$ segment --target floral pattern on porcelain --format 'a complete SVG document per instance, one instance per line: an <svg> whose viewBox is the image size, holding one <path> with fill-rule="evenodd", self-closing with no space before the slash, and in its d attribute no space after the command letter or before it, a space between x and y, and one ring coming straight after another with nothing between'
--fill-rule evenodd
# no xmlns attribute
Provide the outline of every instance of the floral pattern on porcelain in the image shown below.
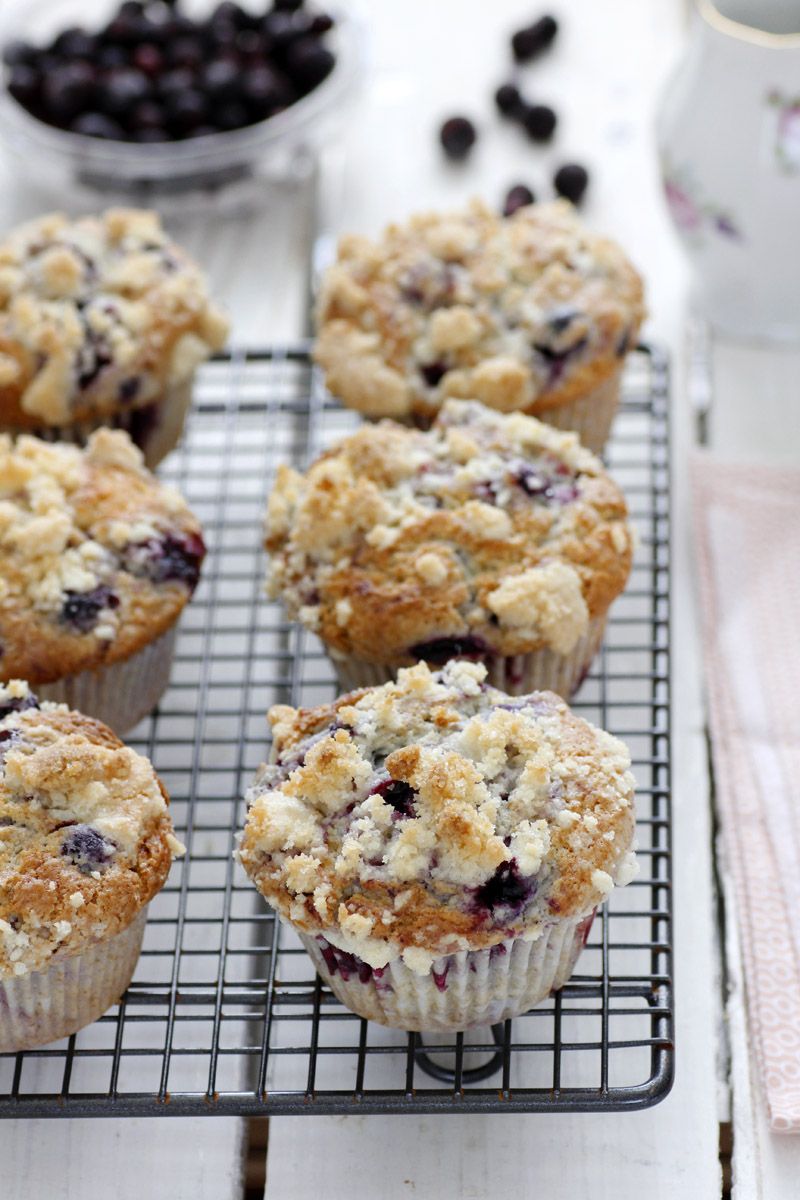
<svg viewBox="0 0 800 1200"><path fill-rule="evenodd" d="M680 232L698 243L702 242L706 233L711 232L737 242L743 240L739 226L728 210L709 202L701 200L701 192L685 170L674 168L665 162L663 172L663 185L667 203L674 222Z"/></svg>

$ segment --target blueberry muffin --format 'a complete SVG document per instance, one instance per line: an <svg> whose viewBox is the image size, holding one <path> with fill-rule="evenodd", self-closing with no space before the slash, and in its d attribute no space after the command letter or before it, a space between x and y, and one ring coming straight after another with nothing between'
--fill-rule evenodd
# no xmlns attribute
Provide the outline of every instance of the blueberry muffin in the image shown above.
<svg viewBox="0 0 800 1200"><path fill-rule="evenodd" d="M500 412L524 411L560 428L575 430L587 446L599 454L605 443L618 403L621 372L627 350L635 346L643 314L642 281L617 245L586 230L566 201L524 207L506 219L476 202L460 213L414 215L405 225L390 225L378 242L351 236L340 241L338 260L326 274L319 301L316 358L324 369L329 390L345 404L372 418L388 417L427 427L448 397L476 399Z"/></svg>
<svg viewBox="0 0 800 1200"><path fill-rule="evenodd" d="M407 1030L454 1030L494 1023L525 1011L567 982L584 942L596 907L635 874L633 784L625 745L574 715L557 695L545 692L513 698L486 685L484 666L456 661L433 675L425 664L400 672L398 682L344 696L330 705L305 711L279 706L270 712L274 738L271 763L261 767L247 797L249 809L239 851L240 861L262 895L295 928L322 978L345 1005L361 1016Z"/></svg>
<svg viewBox="0 0 800 1200"><path fill-rule="evenodd" d="M171 450L180 437L190 400L195 368L224 344L228 324L210 303L202 274L186 254L167 237L155 212L113 209L100 216L72 220L53 214L21 226L0 243L0 432L30 432L56 440L84 443L89 432L103 424L126 428L152 468Z"/></svg>
<svg viewBox="0 0 800 1200"><path fill-rule="evenodd" d="M173 833L166 792L148 760L123 745L107 727L63 706L39 702L25 682L0 685L0 1052L21 1051L70 1035L98 1017L121 996L130 981L140 952L148 903L165 883L174 856L184 852Z"/></svg>
<svg viewBox="0 0 800 1200"><path fill-rule="evenodd" d="M124 733L154 707L168 683L178 619L197 583L205 550L200 526L179 493L159 482L142 464L141 454L124 432L102 429L90 435L87 448L50 443L22 434L14 443L8 435L0 435L0 679L26 678L44 699L63 701Z"/></svg>
<svg viewBox="0 0 800 1200"><path fill-rule="evenodd" d="M430 431L420 431L389 422L367 425L328 451L303 475L285 466L279 470L267 512L267 547L272 557L269 589L325 644L344 688L374 685L393 677L398 668L422 659L435 666L457 656L484 661L493 684L515 693L547 688L568 697L583 679L601 641L609 605L624 588L631 567L632 539L624 497L595 457L571 435L522 414L503 415L474 402L447 401Z"/></svg>

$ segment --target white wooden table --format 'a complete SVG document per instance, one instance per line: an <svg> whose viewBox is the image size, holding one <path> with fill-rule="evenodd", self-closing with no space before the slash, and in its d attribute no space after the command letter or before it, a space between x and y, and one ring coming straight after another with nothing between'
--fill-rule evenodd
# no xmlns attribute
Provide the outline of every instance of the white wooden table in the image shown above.
<svg viewBox="0 0 800 1200"><path fill-rule="evenodd" d="M497 204L508 185L522 180L545 198L553 166L569 158L585 162L593 172L585 218L623 242L647 278L651 316L646 335L669 346L675 359L674 618L675 680L674 868L677 1001L677 1078L672 1094L657 1108L627 1115L281 1118L270 1122L266 1200L397 1200L407 1197L465 1200L512 1197L716 1200L722 1194L719 1124L733 1119L736 1200L788 1200L800 1191L800 1140L776 1140L767 1133L747 1050L735 923L719 936L714 890L709 790L687 514L686 463L695 425L684 385L683 342L688 290L684 267L659 195L651 122L659 89L679 49L686 15L682 0L561 0L562 31L552 55L524 72L530 93L555 105L561 121L553 148L536 149L495 117L490 94L508 73L507 33L538 15L530 0L382 0L369 5L370 46L368 79L325 177L323 220L328 231L373 230L417 207L459 203L476 193ZM232 1200L241 1196L242 1122L230 1119L10 1122L0 1126L0 1195L4 1200L172 1197L176 1200ZM219 295L229 304L239 344L292 338L302 327L306 234L304 209L295 192L276 192L263 212L243 219L200 219L181 222L174 228L207 266ZM714 443L727 451L775 455L777 448L757 441L767 422L752 420L751 389L767 380L764 403L785 406L798 366L793 356L722 347L715 354ZM471 162L462 168L444 164L434 140L438 119L460 111L475 115L482 133ZM0 189L0 226L41 211L48 201L23 190L6 165ZM782 442L784 453L799 458L800 418L796 417L793 443ZM720 986L722 951L732 992L728 1007Z"/></svg>

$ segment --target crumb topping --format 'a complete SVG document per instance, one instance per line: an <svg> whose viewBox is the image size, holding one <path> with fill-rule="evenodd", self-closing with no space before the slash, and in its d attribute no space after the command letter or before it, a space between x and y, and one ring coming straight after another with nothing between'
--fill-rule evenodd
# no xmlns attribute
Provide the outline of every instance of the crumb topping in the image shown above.
<svg viewBox="0 0 800 1200"><path fill-rule="evenodd" d="M0 978L19 976L44 968L55 954L78 953L85 943L101 940L124 928L162 886L174 856L185 852L173 833L167 806L169 800L149 761L123 745L104 725L68 710L65 705L40 704L26 682L16 680L0 687Z"/></svg>
<svg viewBox="0 0 800 1200"><path fill-rule="evenodd" d="M454 661L435 674L424 664L401 671L397 682L343 696L331 705L305 711L278 706L270 712L274 740L271 762L261 767L247 796L248 814L239 851L240 861L263 895L292 923L379 968L400 957L414 970L427 971L433 959L465 949L485 948L518 934L535 940L558 917L582 917L633 876L633 781L627 749L621 742L574 715L560 698L547 691L513 699L486 685L483 665Z"/></svg>
<svg viewBox="0 0 800 1200"><path fill-rule="evenodd" d="M435 642L445 661L457 653L453 641L474 646L476 654L514 655L546 647L566 655L625 586L631 566L632 540L624 498L598 461L575 437L522 414L501 415L474 402L450 400L427 432L387 423L365 426L324 454L303 474L281 466L267 508L266 545L272 556L270 590L283 598L291 614L319 633L331 653L399 667L421 658L437 662Z"/></svg>
<svg viewBox="0 0 800 1200"><path fill-rule="evenodd" d="M0 414L7 413L10 424L51 426L146 406L159 397L165 385L186 380L198 364L224 344L228 323L210 303L202 272L166 234L155 212L113 208L100 216L70 220L56 213L18 227L0 245Z"/></svg>
<svg viewBox="0 0 800 1200"><path fill-rule="evenodd" d="M36 685L124 659L168 629L177 618L196 585L204 552L200 527L178 492L158 482L143 466L141 453L124 433L102 429L93 434L85 451L70 445L48 443L23 434L16 442L0 434L0 677L24 676Z"/></svg>
<svg viewBox="0 0 800 1200"><path fill-rule="evenodd" d="M413 418L418 425L429 423L448 396L476 399L501 411L523 410L537 413L578 396L612 372L635 342L644 313L641 279L617 245L586 230L567 202L527 206L505 219L477 201L461 212L416 214L406 224L389 226L377 243L358 236L341 240L337 261L325 275L319 303L316 358L325 370L329 389L345 403L371 417Z"/></svg>

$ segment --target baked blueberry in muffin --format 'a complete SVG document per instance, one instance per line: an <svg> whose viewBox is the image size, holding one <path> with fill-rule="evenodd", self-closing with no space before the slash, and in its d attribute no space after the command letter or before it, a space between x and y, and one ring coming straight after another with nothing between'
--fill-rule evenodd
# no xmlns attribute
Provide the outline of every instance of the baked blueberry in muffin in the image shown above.
<svg viewBox="0 0 800 1200"><path fill-rule="evenodd" d="M178 618L197 585L205 550L200 526L177 491L163 485L143 466L141 453L122 431L99 430L90 436L87 448L48 443L24 434L15 441L0 434L0 679L27 678L44 699L64 700L124 732L154 706L167 685Z"/></svg>
<svg viewBox="0 0 800 1200"><path fill-rule="evenodd" d="M224 344L228 324L210 302L200 269L165 233L155 212L112 208L101 216L71 220L55 214L21 226L0 242L0 432L30 431L51 438L81 442L100 424L125 428L142 447L148 466L153 466L176 444L182 430L196 367Z"/></svg>
<svg viewBox="0 0 800 1200"><path fill-rule="evenodd" d="M290 613L322 638L345 688L380 683L420 658L435 666L457 656L484 661L494 684L519 693L546 687L568 696L586 673L601 639L608 608L624 587L631 567L632 539L624 497L600 464L575 438L522 414L503 415L476 403L450 400L425 432L387 422L365 426L321 456L304 475L282 466L267 506L267 547L272 556L270 587L284 601Z"/></svg>
<svg viewBox="0 0 800 1200"><path fill-rule="evenodd" d="M184 850L173 834L166 793L148 761L123 745L107 727L61 705L41 703L26 683L18 680L0 686L0 1053L25 1049L71 1034L102 1014L127 988L139 955L148 903L165 882L174 856Z"/></svg>
<svg viewBox="0 0 800 1200"><path fill-rule="evenodd" d="M278 705L270 714L274 740L271 762L261 768L247 796L249 809L239 853L242 864L262 895L298 932L321 975L345 1004L362 1016L405 1029L457 1029L494 1022L526 1010L567 981L582 947L596 906L635 875L633 785L628 752L622 743L574 715L559 697L545 691L515 698L488 686L482 665L455 661L434 674L423 664L400 672L398 682L340 697L333 704L304 711Z"/></svg>
<svg viewBox="0 0 800 1200"><path fill-rule="evenodd" d="M618 403L620 375L626 352L635 346L644 311L641 279L618 246L586 229L567 202L523 206L506 218L475 202L462 212L421 214L388 228L377 242L354 236L341 240L338 259L325 276L318 308L318 335L315 352L332 394L370 418L389 417L427 427L448 397L475 399L498 410L527 412L559 427L576 430L584 443L599 454L603 447Z"/></svg>

